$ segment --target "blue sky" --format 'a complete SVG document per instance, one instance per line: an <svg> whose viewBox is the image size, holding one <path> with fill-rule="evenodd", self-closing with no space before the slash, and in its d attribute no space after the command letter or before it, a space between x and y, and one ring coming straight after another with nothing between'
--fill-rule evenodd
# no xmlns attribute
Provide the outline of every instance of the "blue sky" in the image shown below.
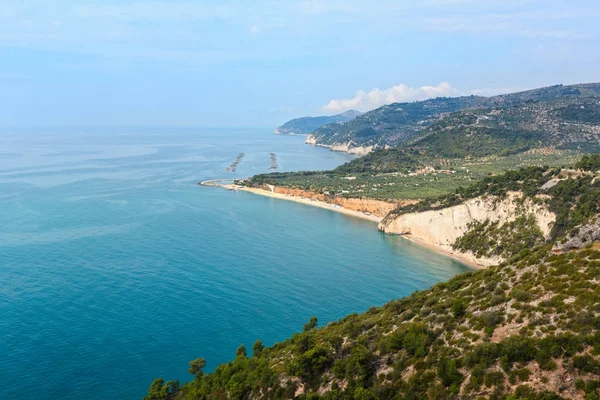
<svg viewBox="0 0 600 400"><path fill-rule="evenodd" d="M392 101L410 101L438 95L491 94L554 84L600 81L600 5L595 1L474 0L368 1L356 0L334 1L261 1L134 1L0 0L0 126L274 126L296 116L337 113L351 107L367 110Z"/></svg>

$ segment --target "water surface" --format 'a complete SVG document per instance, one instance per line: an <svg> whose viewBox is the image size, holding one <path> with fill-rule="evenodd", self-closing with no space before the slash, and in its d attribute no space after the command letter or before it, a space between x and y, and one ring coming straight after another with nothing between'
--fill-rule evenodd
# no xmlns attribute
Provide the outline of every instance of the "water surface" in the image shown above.
<svg viewBox="0 0 600 400"><path fill-rule="evenodd" d="M140 399L154 378L189 380L187 365L192 358L205 357L210 369L232 358L240 343L250 347L258 337L269 345L288 337L315 314L322 324L414 292L466 270L463 265L400 238L380 235L373 224L319 208L250 194L196 186L197 181L231 176L242 177L268 171L270 151L277 154L280 170L329 169L351 159L346 155L304 145L300 137L275 137L265 130L124 130L7 131L0 134L0 380L0 399ZM246 154L235 175L224 172L240 151Z"/></svg>

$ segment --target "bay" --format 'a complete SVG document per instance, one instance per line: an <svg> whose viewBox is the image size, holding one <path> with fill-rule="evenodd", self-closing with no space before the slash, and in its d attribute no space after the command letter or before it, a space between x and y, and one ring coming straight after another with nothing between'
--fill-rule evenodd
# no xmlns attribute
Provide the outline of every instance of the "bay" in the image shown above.
<svg viewBox="0 0 600 400"><path fill-rule="evenodd" d="M233 358L235 350L241 343L249 347L259 338L269 345L288 338L314 315L323 324L412 293L469 269L459 263L403 239L380 234L373 223L323 209L240 192L197 186L197 181L228 177L244 177L268 171L271 153L276 153L280 171L331 169L353 158L347 155L305 145L302 137L277 137L263 129L120 129L11 130L0 132L0 380L0 399L140 399L154 378L188 380L187 363L196 357L206 358L210 369ZM235 174L225 171L239 153L245 153Z"/></svg>

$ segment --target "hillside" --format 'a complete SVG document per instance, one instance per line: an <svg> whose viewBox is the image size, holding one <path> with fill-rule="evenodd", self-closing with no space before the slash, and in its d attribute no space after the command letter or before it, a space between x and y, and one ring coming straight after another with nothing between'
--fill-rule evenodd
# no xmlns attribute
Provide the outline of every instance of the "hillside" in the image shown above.
<svg viewBox="0 0 600 400"><path fill-rule="evenodd" d="M375 150L331 171L285 173L253 176L247 184L254 185L267 184L312 191L333 196L368 198L387 201L427 199L450 192L460 186L465 186L490 174L498 174L510 169L532 166L560 167L573 163L580 154L600 152L600 96L590 96L599 85L589 85L574 87L555 87L485 99L481 98L468 98L472 103L494 102L495 106L474 108L445 114L421 129L396 147ZM429 102L410 103L421 108L426 104L451 105L450 99L436 99ZM344 125L349 126L366 117L368 113ZM463 102L465 98L458 98L456 104ZM376 112L383 112L389 108L383 108Z"/></svg>
<svg viewBox="0 0 600 400"><path fill-rule="evenodd" d="M468 96L470 97L446 98L439 98L413 103L396 103L384 106L361 115L350 122L339 126L330 124L323 126L311 133L307 139L307 143L331 148L337 150L347 151L363 148L370 150L377 147L396 146L413 137L424 127L434 122L441 114L453 112L465 108L474 107L482 101L482 97Z"/></svg>
<svg viewBox="0 0 600 400"><path fill-rule="evenodd" d="M315 317L288 340L267 348L257 340L251 353L242 346L235 351L235 359L209 374L202 371L206 364L202 358L189 363L194 380L181 386L176 382L157 379L151 385L147 399L477 399L598 399L600 394L600 255L595 230L600 209L600 156L588 156L568 170L537 168L528 168L488 178L445 197L398 209L389 219L398 218L408 213L438 211L478 198L495 198L502 201L517 191L523 198L551 210L557 216L545 236L532 228L531 220L517 218L524 213L514 202L515 223L507 222L499 226L483 220L457 239L454 246L486 253L495 252L505 257L505 262L487 269L466 273L405 298L391 301L381 308L374 307L362 315L355 314L320 328Z"/></svg>
<svg viewBox="0 0 600 400"><path fill-rule="evenodd" d="M423 154L452 158L515 154L534 149L573 149L585 151L597 150L600 143L600 97L568 97L541 101L530 101L514 106L501 108L497 107L456 112L427 127L410 143L411 147Z"/></svg>
<svg viewBox="0 0 600 400"><path fill-rule="evenodd" d="M490 97L473 96L453 98L439 98L410 103L396 103L384 106L366 113L343 125L326 125L312 132L307 139L307 143L326 147L336 150L364 154L375 149L398 146L412 139L428 127L438 122L443 125L450 125L454 120L444 121L448 114L464 110L491 109L506 109L530 102L541 103L562 99L567 105L569 100L600 96L600 84L596 83L565 86L558 85L521 92ZM558 119L564 119L566 116L554 115ZM537 114L538 110L528 108ZM585 117L579 114L579 120Z"/></svg>
<svg viewBox="0 0 600 400"><path fill-rule="evenodd" d="M338 124L350 121L362 113L354 110L350 110L342 113L330 116L304 117L293 119L287 122L281 126L275 129L274 133L284 135L305 135L327 124Z"/></svg>

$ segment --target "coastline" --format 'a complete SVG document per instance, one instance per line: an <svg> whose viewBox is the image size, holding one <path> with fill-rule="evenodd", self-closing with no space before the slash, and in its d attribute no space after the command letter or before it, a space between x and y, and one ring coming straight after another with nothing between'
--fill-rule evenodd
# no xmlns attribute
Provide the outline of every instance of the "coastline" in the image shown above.
<svg viewBox="0 0 600 400"><path fill-rule="evenodd" d="M208 186L218 186L229 190L250 192L258 195L285 200L330 210L350 216L377 223L379 223L383 218L373 215L368 215L362 212L350 210L337 205L314 199L305 198L284 194L272 192L263 189L255 188L251 188L243 186L231 184L215 184L210 181L202 182L201 185Z"/></svg>
<svg viewBox="0 0 600 400"><path fill-rule="evenodd" d="M258 188L251 188L234 184L227 180L216 179L208 181L200 182L200 186L209 186L220 187L230 191L243 191L267 197L296 202L297 203L318 207L376 223L379 223L383 218L373 215L367 215L362 212L350 210L337 205L314 199L305 198L284 194L272 192ZM466 255L457 254L446 250L440 247L408 235L397 235L406 240L453 259L475 270L485 269L486 267L477 263L477 262Z"/></svg>
<svg viewBox="0 0 600 400"><path fill-rule="evenodd" d="M395 235L401 237L411 242L426 248L440 254L444 255L457 261L475 270L479 270L486 269L487 267L478 263L471 258L466 255L457 254L435 245L416 238L409 235Z"/></svg>

